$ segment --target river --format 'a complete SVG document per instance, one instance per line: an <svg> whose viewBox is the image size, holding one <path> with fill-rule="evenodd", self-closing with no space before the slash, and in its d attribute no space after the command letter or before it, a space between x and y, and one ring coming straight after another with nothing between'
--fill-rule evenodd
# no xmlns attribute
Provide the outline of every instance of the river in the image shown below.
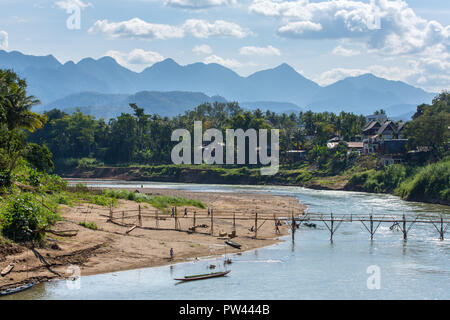
<svg viewBox="0 0 450 320"><path fill-rule="evenodd" d="M216 270L224 270L222 257L190 262L167 266L134 270L82 277L76 283L64 280L39 284L30 290L4 298L13 299L450 299L450 240L438 241L439 236L433 225L414 225L409 232L407 242L403 241L401 231L390 230L389 225L382 224L377 231L373 241L360 222L342 223L334 237L334 241L330 242L328 229L319 223L317 230L301 227L296 233L294 243L289 236L283 237L284 241L278 244L237 255L228 255L234 262L228 268L232 270L228 277L178 284L172 279L183 275L209 272L207 266L213 263L221 266ZM340 191L321 191L295 187L273 186L243 186L107 181L81 181L88 186L139 188L142 184L147 188L168 188L207 192L259 192L294 196L307 205L309 212L341 214L384 214L389 215L450 214L450 207L404 201L392 195L360 193Z"/></svg>

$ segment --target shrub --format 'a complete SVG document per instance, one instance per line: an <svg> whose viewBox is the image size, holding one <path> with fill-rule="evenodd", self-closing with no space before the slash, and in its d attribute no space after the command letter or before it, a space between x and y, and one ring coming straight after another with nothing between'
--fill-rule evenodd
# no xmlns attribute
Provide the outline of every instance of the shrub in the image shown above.
<svg viewBox="0 0 450 320"><path fill-rule="evenodd" d="M401 184L395 192L402 197L409 200L427 200L440 201L446 203L450 203L450 160L445 160L440 162L428 165L422 168L411 178Z"/></svg>
<svg viewBox="0 0 450 320"><path fill-rule="evenodd" d="M79 225L92 230L98 230L98 227L95 222L80 222Z"/></svg>
<svg viewBox="0 0 450 320"><path fill-rule="evenodd" d="M54 223L55 223L58 218L57 214L53 213L41 205L39 201L30 194L19 194L19 195L12 197L8 202L1 217L2 231L7 238L20 242L24 241L41 240L44 234L34 232Z"/></svg>
<svg viewBox="0 0 450 320"><path fill-rule="evenodd" d="M103 166L104 164L105 163L101 162L94 158L82 158L78 160L78 163L77 168L86 169L94 169L99 166Z"/></svg>

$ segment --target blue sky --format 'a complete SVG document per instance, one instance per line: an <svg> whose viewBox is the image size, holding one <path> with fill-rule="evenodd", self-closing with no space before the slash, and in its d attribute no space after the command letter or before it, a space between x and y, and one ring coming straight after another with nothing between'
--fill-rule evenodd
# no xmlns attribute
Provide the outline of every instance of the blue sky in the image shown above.
<svg viewBox="0 0 450 320"><path fill-rule="evenodd" d="M328 84L343 78L369 72L390 79L403 81L430 91L450 90L450 1L446 0L352 0L299 0L293 1L273 0L44 0L0 0L0 48L8 51L17 50L27 54L42 55L52 54L62 62L72 60L76 62L85 57L99 58L106 55L112 56L121 64L135 71L140 71L156 62L171 57L182 65L200 61L207 63L216 62L232 69L242 75L273 67L285 62L307 77L323 85ZM67 21L77 11L73 8L78 8L80 13L80 28L67 28Z"/></svg>

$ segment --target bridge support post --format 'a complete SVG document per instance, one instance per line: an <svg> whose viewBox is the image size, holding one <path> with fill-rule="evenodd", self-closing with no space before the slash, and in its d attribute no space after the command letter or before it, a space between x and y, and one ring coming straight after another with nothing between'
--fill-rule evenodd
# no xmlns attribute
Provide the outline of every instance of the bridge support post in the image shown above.
<svg viewBox="0 0 450 320"><path fill-rule="evenodd" d="M371 240L373 240L374 233L373 228L373 217L371 213L370 218L370 228Z"/></svg>
<svg viewBox="0 0 450 320"><path fill-rule="evenodd" d="M403 215L403 221L402 219L403 227L402 229L403 233L403 240L406 241L407 241L407 235L406 222L406 218L404 214Z"/></svg>

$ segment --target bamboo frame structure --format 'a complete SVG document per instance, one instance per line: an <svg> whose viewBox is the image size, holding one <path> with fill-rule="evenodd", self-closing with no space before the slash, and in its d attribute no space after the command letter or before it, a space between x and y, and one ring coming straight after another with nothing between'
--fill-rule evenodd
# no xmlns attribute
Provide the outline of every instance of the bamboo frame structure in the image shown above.
<svg viewBox="0 0 450 320"><path fill-rule="evenodd" d="M139 204L137 210L118 211L114 211L112 207L109 208L109 215L101 215L108 218L107 221L119 225L128 227L137 226L137 228L149 230L170 230L186 232L197 232L196 222L202 219L206 220L210 220L210 229L208 233L198 232L204 234L214 235L214 221L227 220L232 222L232 231L236 232L236 221L254 221L253 231L254 233L253 238L258 239L258 230L268 221L274 221L274 233L279 234L277 223L283 221L291 226L292 239L294 240L296 230L302 223L311 222L319 222L323 223L330 233L330 241L333 242L334 235L342 223L351 223L360 222L370 235L370 240L374 240L374 237L381 224L386 223L397 225L402 232L404 242L407 241L409 232L414 225L419 224L432 224L438 232L440 240L444 240L444 236L450 224L450 217L446 218L442 214L438 215L414 215L391 216L376 214L372 213L366 216L351 214L341 215L317 213L308 213L300 215L295 215L292 211L290 216L285 212L284 214L271 212L249 212L249 214L237 214L231 210L227 209L218 209L210 208L197 211L194 211L192 217L184 216L178 216L176 207L172 208L173 215L167 214L156 209L143 209ZM174 219L174 229L160 228L159 220ZM183 219L192 219L193 226L183 231L179 221ZM155 227L142 226L145 219L155 220ZM221 215L214 215L218 212Z"/></svg>

